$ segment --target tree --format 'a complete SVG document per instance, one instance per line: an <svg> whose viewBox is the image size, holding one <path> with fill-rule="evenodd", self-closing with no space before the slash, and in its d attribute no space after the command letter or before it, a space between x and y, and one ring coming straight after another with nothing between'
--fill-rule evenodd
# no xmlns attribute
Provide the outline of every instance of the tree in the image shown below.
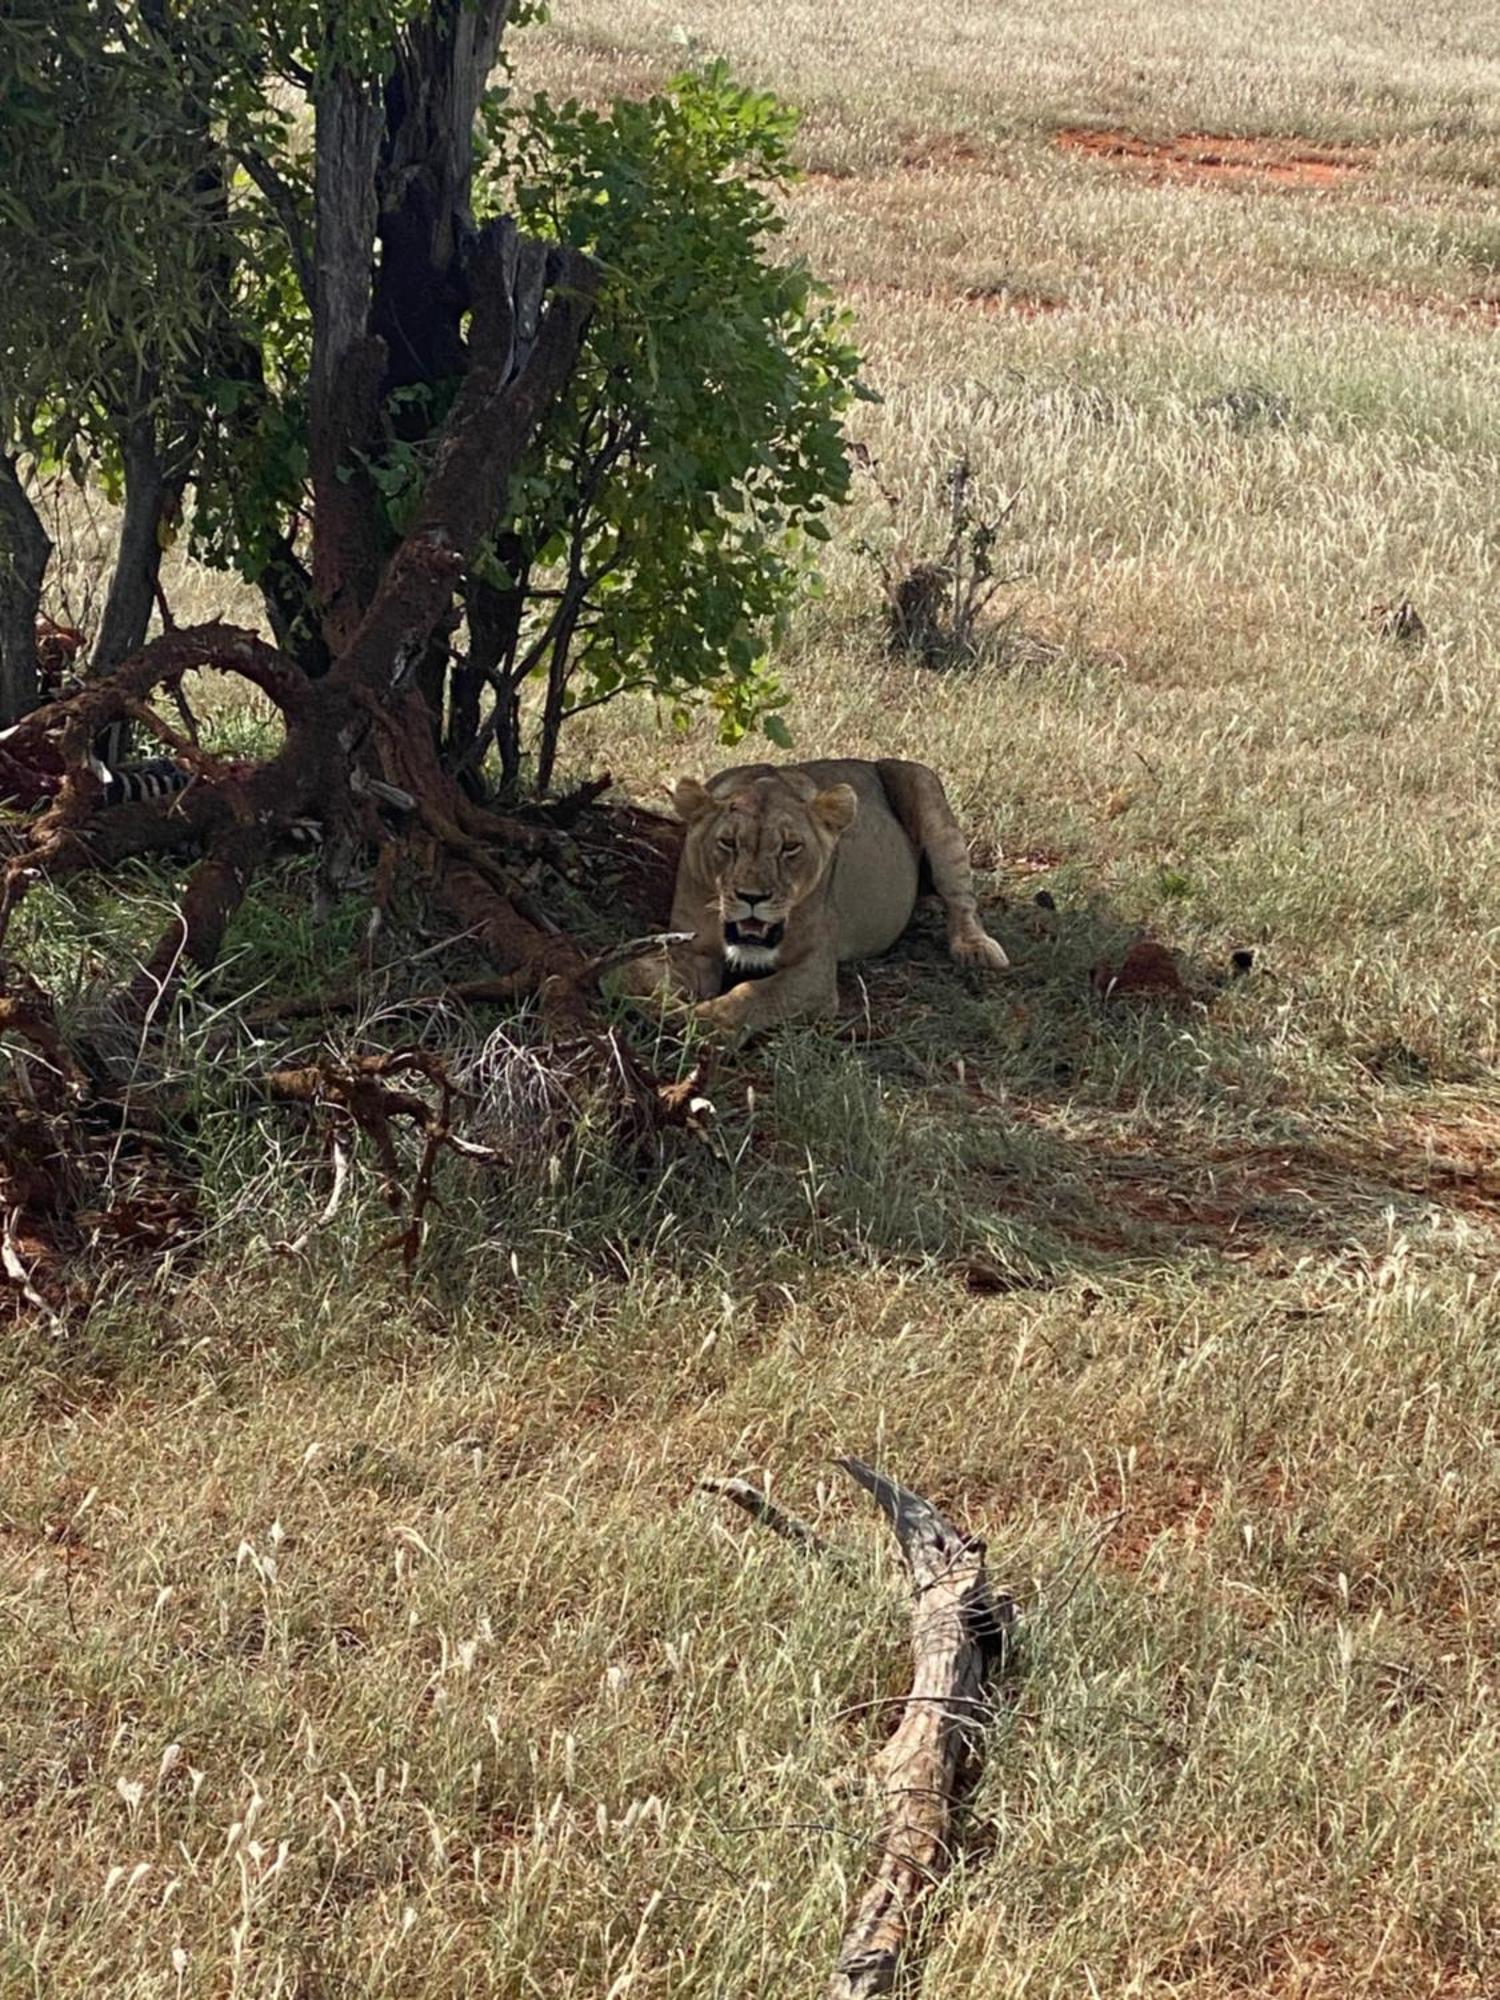
<svg viewBox="0 0 1500 2000"><path fill-rule="evenodd" d="M0 264L21 276L0 295L0 689L12 753L60 757L64 782L4 873L0 933L29 882L189 845L200 853L175 924L132 989L133 1010L154 1009L184 964L208 965L277 828L296 816L322 819L333 854L360 837L385 839L374 799L409 809L400 850L509 971L531 980L578 964L577 952L516 895L506 858L540 837L500 807L526 780L549 786L565 719L627 687L651 687L679 714L710 701L731 738L776 708L763 647L804 576L802 550L846 482L839 418L856 389L853 351L801 271L769 257L791 121L716 69L643 106L519 108L492 83L511 0L269 0L245 8L229 0L14 0L0 63ZM83 692L25 715L35 690L30 638L48 554L22 471L38 468L101 478L123 501L121 549ZM185 511L199 553L259 585L276 644L216 623L146 639L162 550ZM280 712L280 747L248 771L202 749L152 705L202 665L251 681ZM180 799L104 809L87 748L103 726L144 727L196 774ZM541 694L528 740L523 696L534 678Z"/></svg>

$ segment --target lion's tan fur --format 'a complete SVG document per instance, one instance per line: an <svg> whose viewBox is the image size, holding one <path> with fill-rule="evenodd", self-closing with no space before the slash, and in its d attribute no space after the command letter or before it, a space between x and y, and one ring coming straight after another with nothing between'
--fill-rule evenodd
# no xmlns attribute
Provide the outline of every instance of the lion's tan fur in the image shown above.
<svg viewBox="0 0 1500 2000"><path fill-rule="evenodd" d="M686 831L674 897L672 928L693 936L669 961L643 967L633 989L668 987L696 1001L698 1015L724 1025L754 1025L835 1011L837 963L883 952L903 933L914 911L924 861L935 891L945 905L950 952L962 962L1003 970L1006 956L980 925L965 844L936 773L921 764L896 760L822 760L778 766L748 765L720 772L705 784L686 778L676 787L675 802Z"/></svg>

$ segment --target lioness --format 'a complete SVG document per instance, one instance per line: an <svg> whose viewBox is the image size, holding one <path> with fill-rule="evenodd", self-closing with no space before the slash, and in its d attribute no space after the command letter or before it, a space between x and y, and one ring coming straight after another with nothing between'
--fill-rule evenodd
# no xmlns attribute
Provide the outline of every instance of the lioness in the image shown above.
<svg viewBox="0 0 1500 2000"><path fill-rule="evenodd" d="M672 990L696 1001L695 1014L720 1026L751 1027L836 1010L836 964L885 951L903 933L913 913L924 868L946 909L949 952L959 962L1002 970L1009 959L980 923L965 844L937 774L918 762L826 760L776 766L757 764L725 770L704 784L686 777L674 787L674 805L687 830L675 885L672 929L693 935L663 961L639 961L646 979L631 978L630 990Z"/></svg>

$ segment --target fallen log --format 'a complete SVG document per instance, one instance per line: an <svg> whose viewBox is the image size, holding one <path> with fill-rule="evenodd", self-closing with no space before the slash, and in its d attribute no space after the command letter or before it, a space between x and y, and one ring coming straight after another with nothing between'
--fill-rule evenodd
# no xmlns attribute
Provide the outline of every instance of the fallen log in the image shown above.
<svg viewBox="0 0 1500 2000"><path fill-rule="evenodd" d="M843 1469L873 1496L897 1537L916 1591L913 1624L914 1678L898 1727L874 1761L885 1814L878 1861L844 1934L827 2000L859 2000L893 1991L902 1959L911 1946L922 1903L953 1857L955 1819L979 1773L984 1728L992 1713L988 1685L1010 1659L1016 1614L1011 1598L992 1594L986 1571L984 1542L952 1526L929 1502L854 1457L838 1460Z"/></svg>
<svg viewBox="0 0 1500 2000"><path fill-rule="evenodd" d="M1014 1658L1016 1609L1009 1595L993 1593L987 1576L985 1543L950 1524L928 1501L854 1457L843 1457L837 1463L874 1497L896 1535L914 1584L914 1677L898 1726L875 1760L874 1773L884 1806L879 1859L843 1936L827 2000L864 2000L893 1991L912 1946L922 1903L952 1860L957 1818L980 1772L984 1729L992 1716L990 1684L1009 1668ZM847 1554L743 1479L702 1478L698 1489L724 1497L807 1554L845 1564Z"/></svg>

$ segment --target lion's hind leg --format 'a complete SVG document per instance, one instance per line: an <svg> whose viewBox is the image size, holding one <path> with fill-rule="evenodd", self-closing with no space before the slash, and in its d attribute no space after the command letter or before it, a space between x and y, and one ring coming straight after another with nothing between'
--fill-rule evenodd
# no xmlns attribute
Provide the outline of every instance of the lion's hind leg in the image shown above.
<svg viewBox="0 0 1500 2000"><path fill-rule="evenodd" d="M894 811L926 864L934 891L944 906L949 952L955 961L999 971L1010 964L1002 947L985 931L979 915L966 844L938 775L927 766L905 760L882 760L876 765L881 782Z"/></svg>

